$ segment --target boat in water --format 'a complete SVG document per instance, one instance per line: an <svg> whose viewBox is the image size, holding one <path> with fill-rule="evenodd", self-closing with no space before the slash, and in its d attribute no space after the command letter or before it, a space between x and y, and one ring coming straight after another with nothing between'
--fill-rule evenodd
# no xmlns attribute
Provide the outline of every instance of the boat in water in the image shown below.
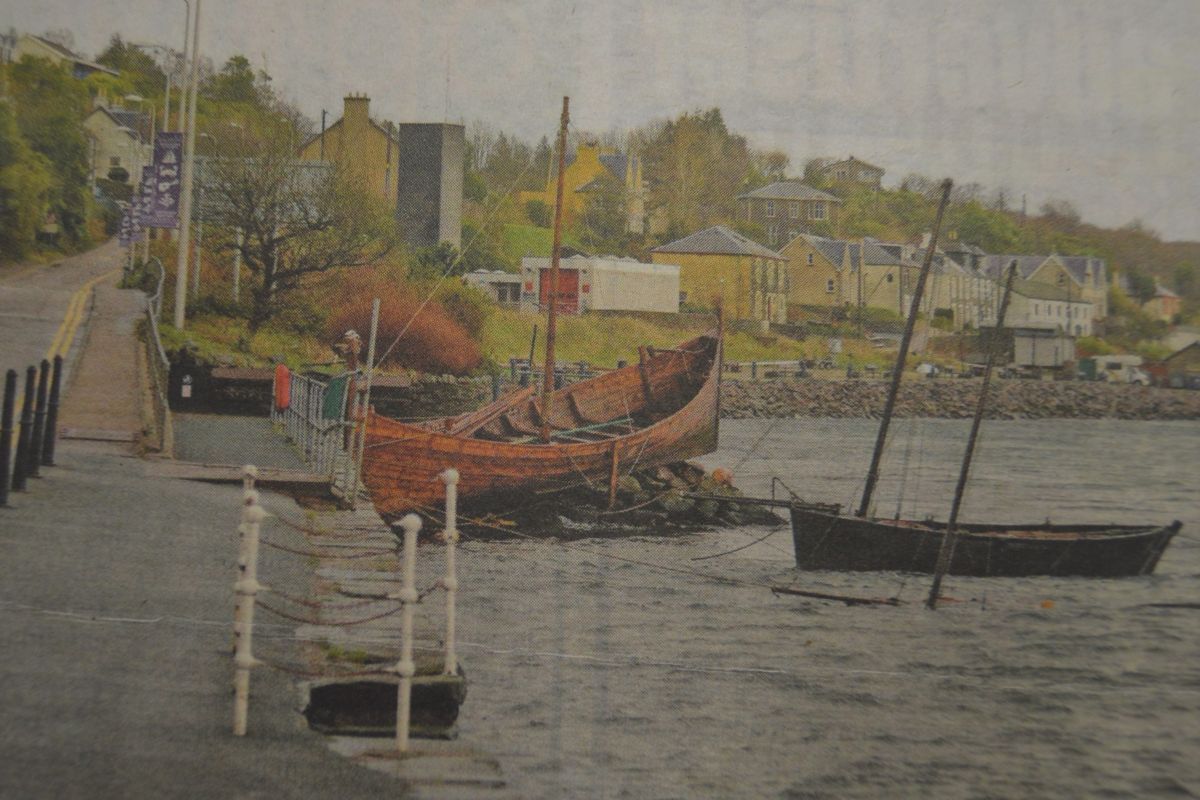
<svg viewBox="0 0 1200 800"><path fill-rule="evenodd" d="M945 574L960 576L993 577L1053 576L1124 577L1150 574L1182 524L1177 521L1165 526L1014 524L957 524L957 542ZM872 519L839 514L797 503L790 508L796 563L800 569L844 571L891 571L934 574L947 529L946 523L897 519Z"/></svg>
<svg viewBox="0 0 1200 800"><path fill-rule="evenodd" d="M818 506L797 501L789 506L797 568L808 570L916 572L935 575L927 604L936 608L944 575L993 577L1056 576L1120 577L1150 574L1182 524L1178 520L1166 526L1014 524L965 524L958 521L974 450L986 407L992 371L999 357L994 336L947 523L877 518L870 516L872 498L924 287L931 267L941 222L950 196L951 182L947 179L912 301L860 504L855 515L842 514L840 507ZM1016 274L1015 261L1011 266L994 327L1002 329Z"/></svg>
<svg viewBox="0 0 1200 800"><path fill-rule="evenodd" d="M544 413L544 397L535 397L531 386L467 414L410 425L372 412L366 419L363 478L376 508L388 520L410 511L427 511L441 504L445 490L437 475L451 466L459 471L458 497L464 508L488 509L516 508L536 493L585 484L614 487L619 473L681 461L714 451L717 445L722 339L719 327L671 349L642 348L640 361L554 391L548 420ZM543 438L543 426L548 423L549 439Z"/></svg>

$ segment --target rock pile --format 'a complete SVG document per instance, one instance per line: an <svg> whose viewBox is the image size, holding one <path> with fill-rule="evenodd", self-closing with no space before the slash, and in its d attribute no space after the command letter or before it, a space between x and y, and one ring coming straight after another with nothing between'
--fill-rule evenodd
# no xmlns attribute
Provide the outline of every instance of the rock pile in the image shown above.
<svg viewBox="0 0 1200 800"><path fill-rule="evenodd" d="M777 525L781 520L767 507L737 501L744 496L719 469L711 475L695 464L679 463L635 472L618 478L616 504L609 510L607 485L581 486L549 495L543 500L502 515L507 523L525 533L547 533L563 538L576 538L689 532L716 526L726 527L753 524ZM470 531L480 537L505 536L494 528Z"/></svg>
<svg viewBox="0 0 1200 800"><path fill-rule="evenodd" d="M1099 419L1160 420L1200 419L1200 392L1095 382L1059 382L1028 380L995 380L992 385L988 417L998 419L1079 418ZM728 418L779 417L880 417L885 406L888 384L881 380L811 380L725 381L722 386L722 415ZM895 412L900 417L969 418L974 414L982 379L915 379L902 382Z"/></svg>

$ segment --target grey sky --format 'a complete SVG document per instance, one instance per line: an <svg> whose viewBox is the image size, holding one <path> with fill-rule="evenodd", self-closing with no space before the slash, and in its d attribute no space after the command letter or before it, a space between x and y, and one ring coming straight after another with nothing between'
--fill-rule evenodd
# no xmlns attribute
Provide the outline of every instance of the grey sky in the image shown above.
<svg viewBox="0 0 1200 800"><path fill-rule="evenodd" d="M1049 197L1069 198L1090 221L1117 226L1138 217L1170 238L1200 239L1200 86L1200 5L1190 0L1065 0L1033 2L1014 0L701 1L625 0L600 3L371 0L315 3L274 0L204 0L201 49L218 63L237 51L269 70L281 88L314 118L325 108L338 117L345 92L367 92L376 116L400 120L480 119L531 139L553 133L563 93L572 96L572 120L586 130L625 128L690 109L721 106L728 124L759 146L784 149L798 170L808 156L853 154L887 168L886 184L912 171L1027 192L1032 209ZM28 31L70 27L81 50L94 54L116 30L132 41L158 41L178 47L182 39L183 0L42 0L34 4L0 0L0 22Z"/></svg>

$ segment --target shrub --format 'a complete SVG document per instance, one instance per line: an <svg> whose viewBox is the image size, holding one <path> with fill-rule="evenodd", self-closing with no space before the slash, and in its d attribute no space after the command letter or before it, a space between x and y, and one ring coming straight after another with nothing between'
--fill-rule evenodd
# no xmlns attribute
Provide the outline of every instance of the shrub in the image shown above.
<svg viewBox="0 0 1200 800"><path fill-rule="evenodd" d="M478 344L461 324L453 319L439 303L431 300L422 307L423 296L419 296L411 287L395 285L378 276L361 274L349 276L341 283L339 292L332 300L324 331L329 341L338 341L348 329L356 330L365 339L370 328L371 297L381 297L381 303L377 337L379 357L386 355L381 363L435 373L467 374L479 366L482 359Z"/></svg>
<svg viewBox="0 0 1200 800"><path fill-rule="evenodd" d="M525 205L525 209L526 215L531 223L538 227L547 228L551 226L552 222L552 209L548 204L540 200L530 200Z"/></svg>

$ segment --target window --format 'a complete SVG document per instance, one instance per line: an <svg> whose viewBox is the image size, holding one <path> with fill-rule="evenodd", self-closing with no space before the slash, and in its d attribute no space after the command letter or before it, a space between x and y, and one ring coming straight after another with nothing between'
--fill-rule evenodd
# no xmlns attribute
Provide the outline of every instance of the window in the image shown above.
<svg viewBox="0 0 1200 800"><path fill-rule="evenodd" d="M767 200L765 206L765 216L772 219L775 215L775 205L773 200Z"/></svg>
<svg viewBox="0 0 1200 800"><path fill-rule="evenodd" d="M824 220L826 217L826 210L824 201L814 201L809 204L808 213L809 219L816 220Z"/></svg>
<svg viewBox="0 0 1200 800"><path fill-rule="evenodd" d="M814 254L810 253L807 256L807 265L811 266L814 265Z"/></svg>
<svg viewBox="0 0 1200 800"><path fill-rule="evenodd" d="M1035 303L1033 309L1034 307L1034 315L1036 316L1040 314L1040 311L1039 304Z"/></svg>
<svg viewBox="0 0 1200 800"><path fill-rule="evenodd" d="M888 283L893 283L894 281L894 275L890 272L886 274L886 279Z"/></svg>
<svg viewBox="0 0 1200 800"><path fill-rule="evenodd" d="M835 288L834 283L834 279L828 278L826 285L826 293L833 293Z"/></svg>
<svg viewBox="0 0 1200 800"><path fill-rule="evenodd" d="M800 215L800 203L794 201L789 203L789 217L792 219L799 219Z"/></svg>

